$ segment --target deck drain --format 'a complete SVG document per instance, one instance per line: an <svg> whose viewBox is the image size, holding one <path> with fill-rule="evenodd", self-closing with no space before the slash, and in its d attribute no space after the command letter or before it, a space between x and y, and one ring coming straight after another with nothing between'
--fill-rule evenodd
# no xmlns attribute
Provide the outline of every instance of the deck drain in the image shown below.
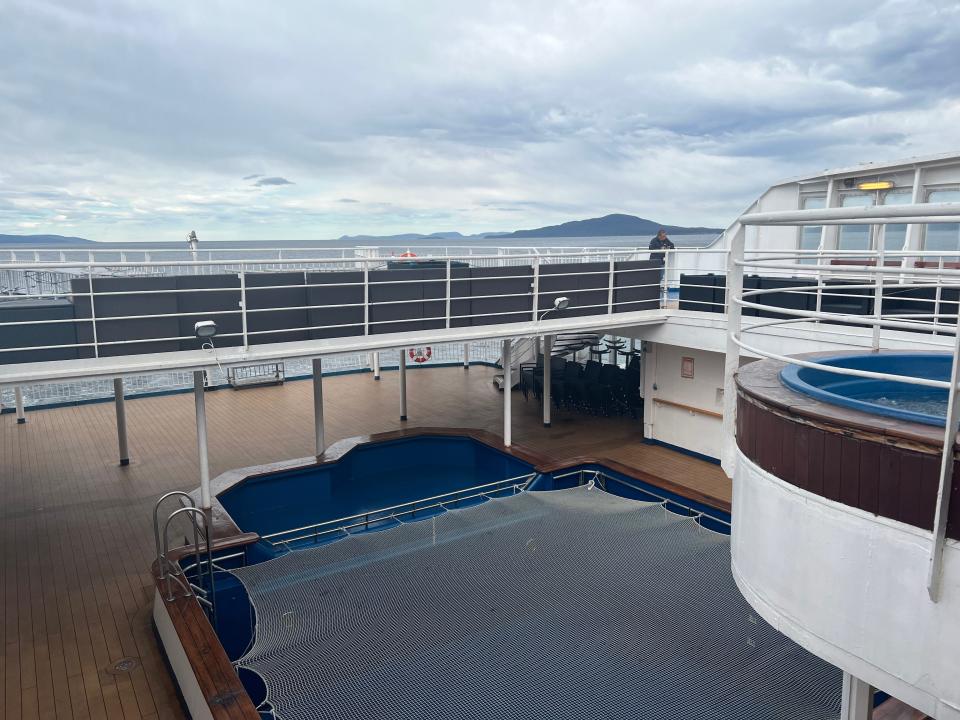
<svg viewBox="0 0 960 720"><path fill-rule="evenodd" d="M139 661L138 658L132 657L125 657L115 662L107 671L108 673L116 675L129 673L136 669L139 665Z"/></svg>

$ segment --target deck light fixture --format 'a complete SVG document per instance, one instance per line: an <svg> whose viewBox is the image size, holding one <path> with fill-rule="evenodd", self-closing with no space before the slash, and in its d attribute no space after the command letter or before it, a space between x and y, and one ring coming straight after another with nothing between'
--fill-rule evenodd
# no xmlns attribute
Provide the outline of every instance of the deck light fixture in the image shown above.
<svg viewBox="0 0 960 720"><path fill-rule="evenodd" d="M549 308L540 316L541 322L545 316L550 312L564 310L569 307L569 298L565 296L561 296L554 299L553 307Z"/></svg>
<svg viewBox="0 0 960 720"><path fill-rule="evenodd" d="M217 333L217 328L216 323L212 320L206 320L195 323L194 330L196 337L202 340L214 337Z"/></svg>
<svg viewBox="0 0 960 720"><path fill-rule="evenodd" d="M894 187L894 182L887 180L879 180L875 181L862 181L857 184L857 189L861 191L872 191L887 190Z"/></svg>

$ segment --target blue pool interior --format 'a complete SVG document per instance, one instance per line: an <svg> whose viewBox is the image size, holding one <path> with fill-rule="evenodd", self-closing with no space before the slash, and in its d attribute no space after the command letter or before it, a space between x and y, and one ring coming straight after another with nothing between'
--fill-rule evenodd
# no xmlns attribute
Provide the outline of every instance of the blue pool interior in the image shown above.
<svg viewBox="0 0 960 720"><path fill-rule="evenodd" d="M831 372L827 370L788 365L780 373L781 381L791 389L832 404L900 420L938 426L944 426L947 404L947 390L896 381L858 377ZM948 353L932 353L904 352L844 355L817 359L822 363L832 366L936 380L950 381L952 356Z"/></svg>
<svg viewBox="0 0 960 720"><path fill-rule="evenodd" d="M325 522L532 473L533 466L508 454L467 437L435 436L420 436L358 446L338 461L322 466L281 472L247 479L217 497L241 530L264 535Z"/></svg>

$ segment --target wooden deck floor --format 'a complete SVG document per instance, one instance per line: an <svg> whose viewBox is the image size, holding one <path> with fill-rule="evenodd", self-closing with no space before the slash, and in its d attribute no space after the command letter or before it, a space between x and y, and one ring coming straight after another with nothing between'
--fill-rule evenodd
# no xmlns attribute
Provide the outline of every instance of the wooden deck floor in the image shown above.
<svg viewBox="0 0 960 720"><path fill-rule="evenodd" d="M29 412L27 425L17 425L13 414L0 415L0 591L3 603L0 719L67 718L182 718L174 688L149 625L153 586L148 572L155 553L150 515L157 496L172 489L193 489L198 482L193 399L189 393L127 402L131 466L118 467L113 404L107 403ZM207 399L211 472L313 454L311 383L293 381L285 386L209 393ZM550 430L542 428L536 404L514 394L514 441L550 454L605 456L729 502L731 486L717 466L642 442L639 422L558 413ZM502 404L491 382L493 369L477 366L470 369L440 368L408 372L409 421L402 426L459 426L501 432ZM376 382L367 374L325 379L325 415L328 441L400 428L396 372ZM136 666L131 672L111 673L111 667L122 658L135 658Z"/></svg>

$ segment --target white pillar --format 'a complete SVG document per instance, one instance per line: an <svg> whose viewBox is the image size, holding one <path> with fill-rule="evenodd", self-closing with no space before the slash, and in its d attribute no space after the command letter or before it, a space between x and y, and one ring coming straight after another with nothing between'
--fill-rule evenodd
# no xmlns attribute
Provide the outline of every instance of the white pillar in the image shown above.
<svg viewBox="0 0 960 720"><path fill-rule="evenodd" d="M844 671L843 678L840 720L870 720L872 714L874 689L867 683Z"/></svg>
<svg viewBox="0 0 960 720"><path fill-rule="evenodd" d="M15 401L17 420L17 424L23 424L26 422L24 406L24 401L22 389L20 386L15 386Z"/></svg>
<svg viewBox="0 0 960 720"><path fill-rule="evenodd" d="M114 378L113 382L114 386L116 418L117 422L119 461L121 466L125 466L129 465L129 456L127 434L124 392L124 384L122 378Z"/></svg>
<svg viewBox="0 0 960 720"><path fill-rule="evenodd" d="M200 474L201 509L208 511L211 507L211 501L209 467L204 386L204 370L195 370L194 375L194 394L196 413L196 425Z"/></svg>
<svg viewBox="0 0 960 720"><path fill-rule="evenodd" d="M407 421L407 396L406 373L406 348L400 348L399 365L400 407L400 421Z"/></svg>
<svg viewBox="0 0 960 720"><path fill-rule="evenodd" d="M504 339L502 347L502 360L504 376L503 393L504 391L503 412L503 430L504 446L510 447L512 440L512 420L511 416L512 410L511 404L512 400L512 381L511 358L511 339Z"/></svg>
<svg viewBox="0 0 960 720"><path fill-rule="evenodd" d="M325 450L324 421L323 410L322 377L322 362L321 358L314 358L312 362L313 376L313 392L315 435L315 454L318 458L323 455Z"/></svg>
<svg viewBox="0 0 960 720"><path fill-rule="evenodd" d="M381 379L380 360L380 356L379 352L374 352L372 355L372 361L374 377L374 380L378 381Z"/></svg>
<svg viewBox="0 0 960 720"><path fill-rule="evenodd" d="M743 290L744 267L740 264L744 257L746 228L738 223L734 227L728 252L726 288L727 308L727 337L724 376L724 388L722 430L721 465L728 477L733 477L736 454L736 387L734 377L739 368L740 358L740 349L734 340L739 338L741 328L742 306L734 301L734 296L741 297ZM652 402L652 397L645 399Z"/></svg>
<svg viewBox="0 0 960 720"><path fill-rule="evenodd" d="M463 366L465 369L469 369L470 361L470 343L463 343Z"/></svg>
<svg viewBox="0 0 960 720"><path fill-rule="evenodd" d="M543 399L543 423L544 427L551 427L552 398L551 395L552 371L552 360L553 335L546 335L543 340L544 344L543 387L542 397Z"/></svg>

